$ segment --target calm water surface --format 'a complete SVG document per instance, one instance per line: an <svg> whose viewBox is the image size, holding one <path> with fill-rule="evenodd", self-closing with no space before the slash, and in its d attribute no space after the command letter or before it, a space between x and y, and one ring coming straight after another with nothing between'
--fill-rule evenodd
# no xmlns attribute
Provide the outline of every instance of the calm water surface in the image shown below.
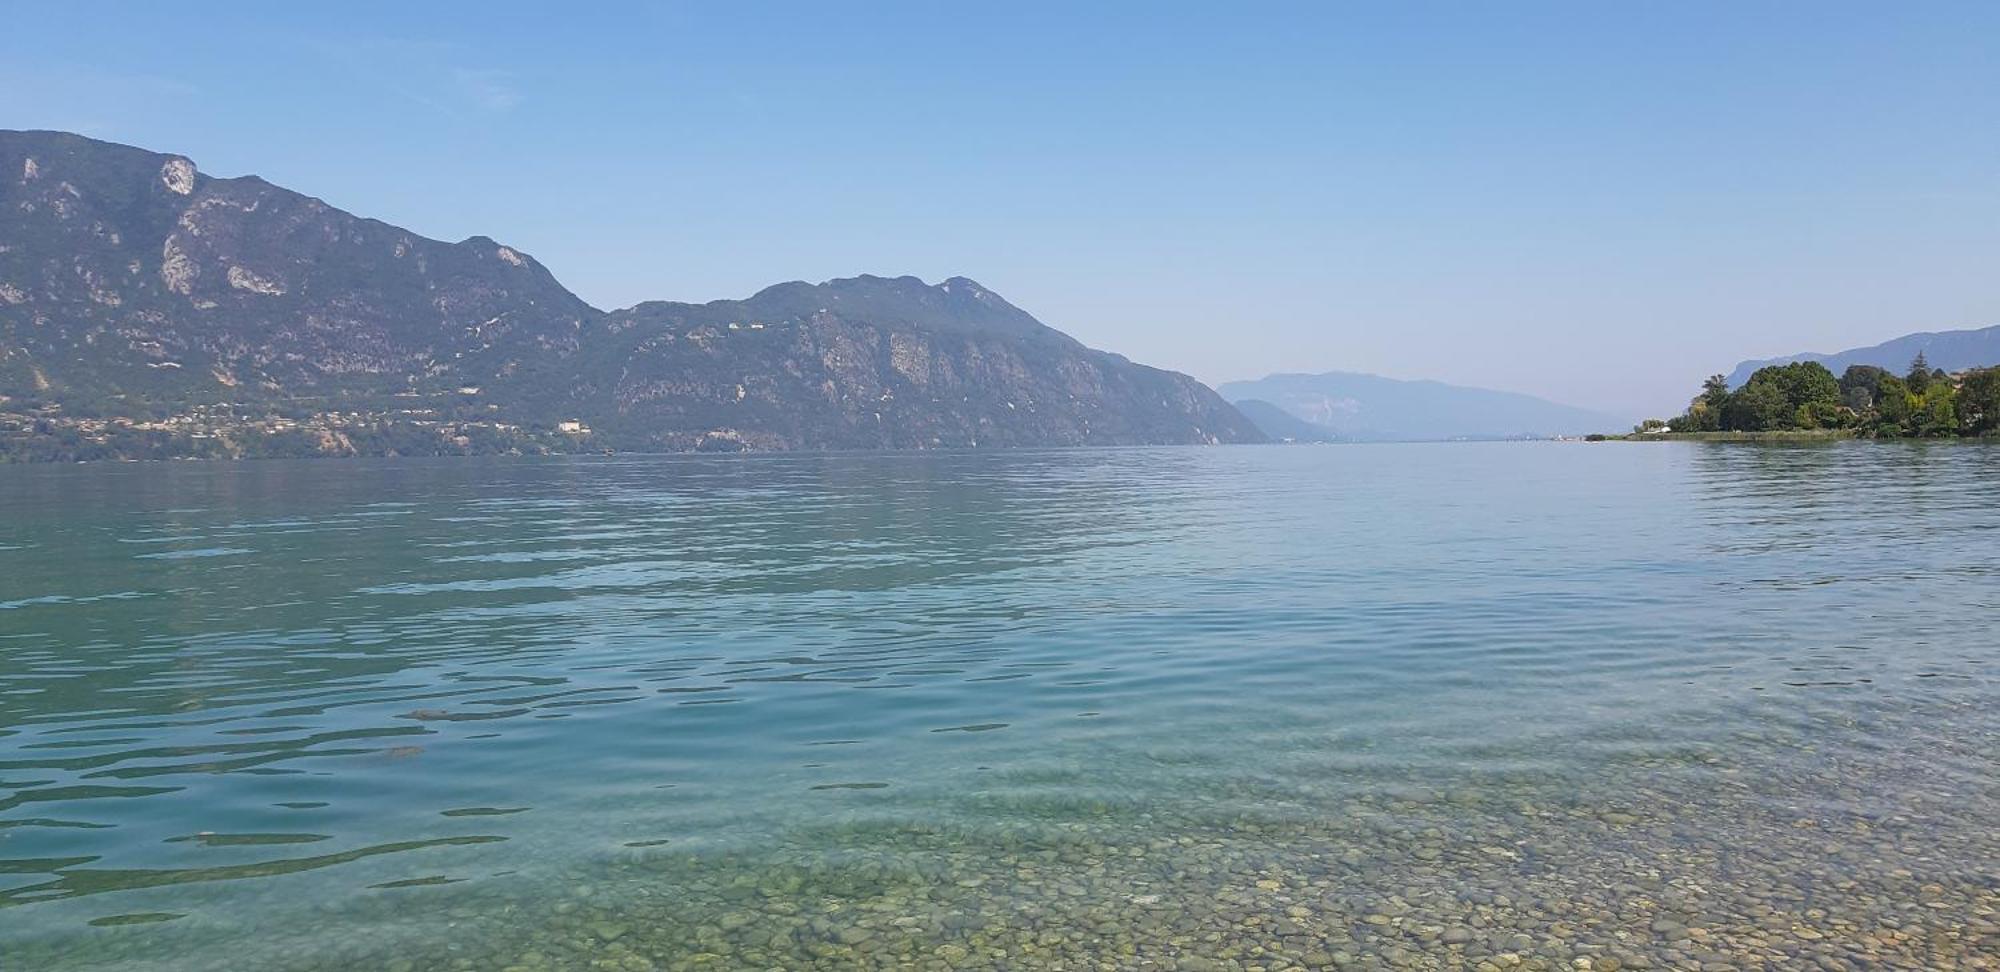
<svg viewBox="0 0 2000 972"><path fill-rule="evenodd" d="M2000 968L2000 447L1867 444L1799 448L1493 444L781 457L295 462L0 468L0 969L39 969L1428 968Z"/></svg>

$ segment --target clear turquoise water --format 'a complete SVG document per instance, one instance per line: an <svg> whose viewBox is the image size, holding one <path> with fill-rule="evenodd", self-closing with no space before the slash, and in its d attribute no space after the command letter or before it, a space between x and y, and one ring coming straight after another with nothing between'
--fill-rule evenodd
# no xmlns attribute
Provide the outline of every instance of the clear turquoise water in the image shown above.
<svg viewBox="0 0 2000 972"><path fill-rule="evenodd" d="M1035 968L1546 967L2000 967L2000 449L1988 447L1495 444L768 457L296 462L0 468L0 969Z"/></svg>

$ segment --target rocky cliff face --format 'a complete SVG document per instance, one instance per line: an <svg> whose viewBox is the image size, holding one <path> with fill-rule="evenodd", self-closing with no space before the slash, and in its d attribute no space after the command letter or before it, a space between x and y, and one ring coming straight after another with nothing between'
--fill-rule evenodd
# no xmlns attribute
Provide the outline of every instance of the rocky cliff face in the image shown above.
<svg viewBox="0 0 2000 972"><path fill-rule="evenodd" d="M1258 441L1260 434L1242 416L1199 382L1082 346L967 279L931 286L910 277L782 284L745 300L696 305L657 302L606 314L578 300L527 254L481 236L447 245L252 178L212 179L186 159L54 132L0 132L0 408L34 414L164 414L207 403L422 415L447 410L535 428L576 420L594 426L603 446L653 449L902 448Z"/></svg>
<svg viewBox="0 0 2000 972"><path fill-rule="evenodd" d="M929 286L915 278L862 277L817 285L783 284L744 300L699 305L652 303L608 315L594 341L577 408L595 413L601 430L666 448L909 448L1256 441L1257 431L1206 387L1183 375L1147 368L1083 346L964 277Z"/></svg>
<svg viewBox="0 0 2000 972"><path fill-rule="evenodd" d="M574 351L583 326L598 315L526 255L482 237L445 245L252 178L214 179L201 174L189 160L57 133L0 133L0 357L0 393L155 400L327 397L337 399L449 388L507 373L524 358L558 358Z"/></svg>

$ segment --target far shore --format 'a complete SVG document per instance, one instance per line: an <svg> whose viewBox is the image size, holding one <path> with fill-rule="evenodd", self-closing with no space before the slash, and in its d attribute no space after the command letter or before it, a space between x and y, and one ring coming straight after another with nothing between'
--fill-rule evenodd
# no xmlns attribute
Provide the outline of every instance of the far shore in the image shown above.
<svg viewBox="0 0 2000 972"><path fill-rule="evenodd" d="M1919 442L2000 443L2000 435L1922 437L1912 436L1891 437L1866 435L1862 429L1812 429L1803 430L1670 432L1652 433L1610 433L1587 436L1585 441L1654 442L1738 442L1761 443L1820 443L1851 440L1891 442Z"/></svg>
<svg viewBox="0 0 2000 972"><path fill-rule="evenodd" d="M1827 442L1860 438L1855 429L1811 429L1807 430L1732 431L1675 432L1607 434L1589 437L1591 441L1653 442L1664 441L1735 442Z"/></svg>

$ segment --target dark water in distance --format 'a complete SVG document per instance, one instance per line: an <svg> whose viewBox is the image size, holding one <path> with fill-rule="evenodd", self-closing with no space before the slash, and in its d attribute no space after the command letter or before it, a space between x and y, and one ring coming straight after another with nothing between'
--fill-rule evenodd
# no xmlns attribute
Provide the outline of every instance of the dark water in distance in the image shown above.
<svg viewBox="0 0 2000 972"><path fill-rule="evenodd" d="M2000 448L1856 443L1830 446L1500 444L552 460L332 461L0 468L0 969L1296 968L2000 968Z"/></svg>

